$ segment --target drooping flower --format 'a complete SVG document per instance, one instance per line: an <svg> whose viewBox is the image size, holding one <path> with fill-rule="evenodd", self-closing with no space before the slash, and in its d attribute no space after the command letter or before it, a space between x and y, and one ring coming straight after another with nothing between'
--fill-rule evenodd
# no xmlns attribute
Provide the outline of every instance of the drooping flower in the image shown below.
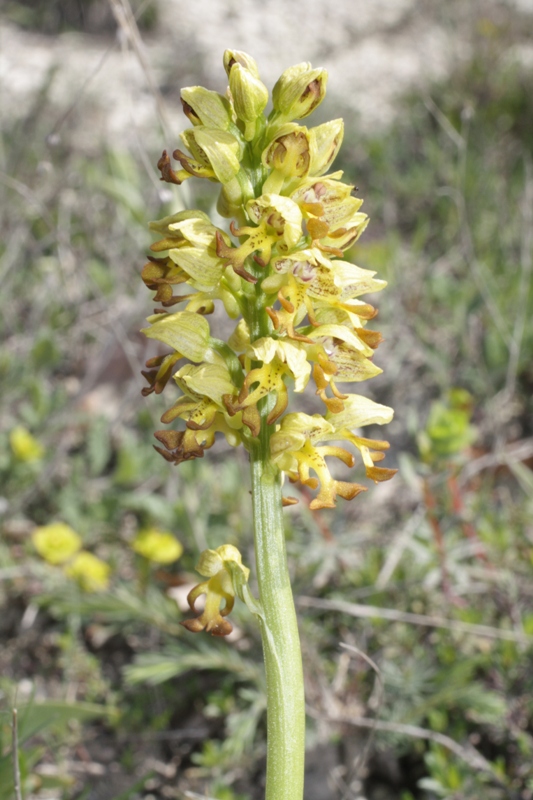
<svg viewBox="0 0 533 800"><path fill-rule="evenodd" d="M237 390L232 382L230 372L224 363L204 364L198 366L186 365L179 370L174 377L176 382L185 394L175 404L162 415L161 421L168 424L178 418L185 420L187 429L183 431L158 431L154 434L166 449L156 448L166 459L176 464L188 459L202 457L205 450L214 445L216 432L222 432L231 446L236 446L242 441L239 431L246 422L246 416L227 413L226 398L232 398Z"/></svg>
<svg viewBox="0 0 533 800"><path fill-rule="evenodd" d="M353 444L359 451L368 477L376 482L389 480L397 471L374 466L385 457L383 451L389 448L388 442L360 437L352 429L371 424L384 424L392 420L393 410L361 396L349 395L344 402L344 409L338 413L328 413L325 419L319 415L310 416L299 412L288 414L284 417L278 430L271 436L271 451L274 462L294 480L299 480L312 489L319 488L319 493L310 505L311 509L334 507L336 496L351 499L367 488L357 483L334 480L325 461L326 457L335 457L349 467L353 467L355 462L352 454L344 448L321 444L325 442L345 440ZM310 477L310 472L314 472L316 477Z"/></svg>
<svg viewBox="0 0 533 800"><path fill-rule="evenodd" d="M397 469L389 469L375 466L375 463L383 460L385 450L389 449L389 443L385 441L367 439L356 434L353 429L372 424L387 424L393 419L393 409L374 402L368 398L357 395L350 395L345 402L343 410L338 413L327 413L326 418L334 426L336 437L351 442L360 452L365 468L367 477L376 482L387 481L396 474Z"/></svg>
<svg viewBox="0 0 533 800"><path fill-rule="evenodd" d="M206 550L201 554L196 570L203 576L209 579L197 585L189 593L187 599L191 610L196 613L195 603L201 595L205 595L205 608L196 618L182 621L182 625L192 632L198 632L205 630L215 636L227 636L232 630L232 625L226 618L233 608L235 600L236 588L234 584L234 574L237 570L241 575L245 583L248 579L249 569L242 564L242 555L236 547L225 544L215 550Z"/></svg>

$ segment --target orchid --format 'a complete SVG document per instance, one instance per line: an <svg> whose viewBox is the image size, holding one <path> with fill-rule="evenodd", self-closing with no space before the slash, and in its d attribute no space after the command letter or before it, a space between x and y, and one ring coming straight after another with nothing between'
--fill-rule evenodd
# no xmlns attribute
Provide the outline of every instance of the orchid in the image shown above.
<svg viewBox="0 0 533 800"><path fill-rule="evenodd" d="M374 272L352 263L344 257L369 224L353 185L342 181L343 171L329 172L343 140L344 124L340 118L312 127L302 124L325 97L327 71L304 62L285 70L272 90L272 112L265 116L269 95L254 59L242 51L226 50L223 61L230 85L225 95L197 86L182 89L182 107L192 126L180 134L184 151L164 152L158 163L162 181L177 184L194 177L220 184L217 213L230 220L229 231L218 227L201 211L183 211L149 224L157 236L141 276L160 304L144 333L164 349L147 362L145 395L175 387L181 392L161 418L171 428L155 432L162 457L175 464L203 456L221 434L231 446L244 446L251 462L253 514L259 598L254 600L247 585L249 571L233 544L203 552L197 570L207 579L189 592L189 605L196 617L183 623L189 631L225 636L232 630L228 617L238 595L260 622L267 670L269 756L267 766L266 800L302 800L304 711L301 654L285 553L282 506L296 503L298 498L282 498L281 489L285 477L316 493L310 503L311 510L334 508L339 497L349 501L367 488L357 480L337 480L329 470L332 457L352 469L359 454L367 478L377 483L391 478L396 470L380 466L389 443L364 436L359 428L391 422L393 410L346 389L348 384L365 382L383 371L373 360L382 335L365 327L378 313L363 297L387 286ZM237 324L228 342L216 339L206 318L219 304ZM325 407L323 414L309 414L290 409L291 394L302 394L310 383ZM195 610L199 595L205 595L204 611Z"/></svg>

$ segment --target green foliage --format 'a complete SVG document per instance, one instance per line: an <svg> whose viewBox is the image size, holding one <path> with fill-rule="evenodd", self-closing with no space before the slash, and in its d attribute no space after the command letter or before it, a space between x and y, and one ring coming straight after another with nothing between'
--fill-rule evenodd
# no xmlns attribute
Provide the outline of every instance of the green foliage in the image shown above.
<svg viewBox="0 0 533 800"><path fill-rule="evenodd" d="M427 423L425 430L421 431L418 438L418 444L422 458L426 461L431 461L435 459L444 459L459 456L474 442L477 436L477 431L470 423L472 412L472 399L469 393L465 390L455 388L450 390L447 404L440 401L432 402Z"/></svg>
<svg viewBox="0 0 533 800"><path fill-rule="evenodd" d="M213 461L167 467L152 449L152 431L160 414L138 397L142 379L130 375L142 363L135 327L150 306L136 301L138 254L148 242L143 223L164 213L131 154L108 152L96 160L65 144L45 152L43 143L54 122L45 87L26 124L6 126L1 134L4 165L16 164L16 181L31 188L32 202L10 187L0 211L0 270L4 303L0 318L2 419L0 423L0 599L2 603L0 665L3 695L0 798L12 800L10 705L14 683L30 680L40 701L19 710L21 770L27 794L44 797L44 779L37 768L75 751L73 743L106 735L117 768L126 772L124 800L158 791L143 788L154 776L147 758L179 766L179 774L160 779L163 785L222 800L253 798L264 753L262 674L257 633L245 610L236 608L238 635L234 644L189 636L178 623L199 551L228 540L246 552L250 534L249 489L243 465L233 452L220 452ZM297 594L486 625L533 636L532 476L529 460L502 460L492 468L468 472L478 455L489 457L531 435L532 290L523 267L532 118L531 80L525 68L493 56L501 31L492 43L480 42L477 56L429 93L432 102L408 97L392 130L354 141L346 171L357 178L376 238L355 248L354 260L385 275L391 286L380 301L385 341L376 360L385 369L376 398L397 408L392 452L400 455L401 474L390 494L361 499L356 515L310 512L302 495L299 506L286 512L288 548ZM310 710L319 717L310 735L344 767L355 727L327 722L338 707L349 716L422 727L449 737L466 749L473 744L491 764L492 773L482 771L440 745L396 732L375 731L371 748L394 765L400 783L389 788L390 799L415 800L526 797L533 789L532 645L406 622L355 618L343 612L301 608ZM113 582L108 593L83 593L56 568L44 565L31 544L32 528L58 520L73 526L86 547L113 566ZM151 571L145 592L131 543L137 531L152 524L173 532L185 546L177 564ZM40 461L16 460L8 436L16 425L23 425L45 449ZM423 478L429 482L443 539L450 594L443 592L441 559L423 500ZM339 641L355 644L377 663L385 690L380 701L374 671L358 657L339 655ZM78 777L75 783L57 785L54 796L70 800L87 791L91 780ZM456 475L464 508L454 509L448 479ZM56 246L59 228L73 260ZM429 442L429 461L421 463L419 444ZM449 394L456 386L469 392L468 402ZM465 537L464 523L472 523L477 539ZM205 773L214 767L218 774L207 787ZM436 106L454 130L444 128ZM373 800L371 779L365 795Z"/></svg>
<svg viewBox="0 0 533 800"><path fill-rule="evenodd" d="M18 707L18 743L22 790L31 790L34 779L31 773L33 768L46 752L43 744L31 744L37 737L42 739L43 735L53 736L56 741L64 740L69 726L75 721L81 723L103 716L111 716L116 713L113 709L89 703L70 703L62 701L29 702ZM4 711L0 725L0 800L11 800L14 792L12 737L11 719L7 720L10 715L8 711ZM66 775L61 777L54 783L49 784L48 788L58 788L71 783Z"/></svg>

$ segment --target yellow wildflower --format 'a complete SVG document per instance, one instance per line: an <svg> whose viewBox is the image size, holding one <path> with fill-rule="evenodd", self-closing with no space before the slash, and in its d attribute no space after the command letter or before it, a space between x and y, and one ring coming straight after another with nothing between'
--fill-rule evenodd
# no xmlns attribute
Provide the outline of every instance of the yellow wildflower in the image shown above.
<svg viewBox="0 0 533 800"><path fill-rule="evenodd" d="M184 549L181 544L172 533L161 531L156 528L149 528L140 531L135 538L132 544L134 551L148 560L160 564L169 564L179 559Z"/></svg>
<svg viewBox="0 0 533 800"><path fill-rule="evenodd" d="M43 526L37 527L32 534L32 538L34 545L40 556L53 565L66 563L76 553L81 549L82 541L80 537L71 527L64 523L58 522Z"/></svg>
<svg viewBox="0 0 533 800"><path fill-rule="evenodd" d="M32 462L40 460L44 454L44 448L40 442L38 442L26 428L22 426L16 426L10 433L9 437L11 449L17 460L25 462Z"/></svg>
<svg viewBox="0 0 533 800"><path fill-rule="evenodd" d="M108 564L87 551L81 550L75 557L65 568L65 574L70 578L76 581L83 590L89 592L96 592L105 591L109 584L109 579L111 568Z"/></svg>

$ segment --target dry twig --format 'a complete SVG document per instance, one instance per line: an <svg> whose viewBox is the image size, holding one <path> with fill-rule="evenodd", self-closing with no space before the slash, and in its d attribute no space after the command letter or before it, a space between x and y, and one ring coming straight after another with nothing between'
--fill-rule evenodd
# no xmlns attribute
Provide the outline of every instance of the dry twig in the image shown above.
<svg viewBox="0 0 533 800"><path fill-rule="evenodd" d="M359 618L375 618L430 627L447 629L458 633L517 642L523 644L533 644L533 637L520 632L506 630L484 625L467 623L442 617L410 613L387 608L358 604L337 600L330 600L303 596L299 596L296 601L299 606L335 611Z"/></svg>
<svg viewBox="0 0 533 800"><path fill-rule="evenodd" d="M18 748L18 713L16 708L13 708L12 715L12 748L13 770L14 794L16 800L22 800L21 781Z"/></svg>
<svg viewBox="0 0 533 800"><path fill-rule="evenodd" d="M391 733L432 741L446 748L471 767L491 774L494 779L502 786L502 781L491 765L473 745L463 746L448 736L419 726L391 721L379 720L363 717L351 717L347 715L325 715L329 722L339 724L347 724L362 728ZM307 707L306 712L315 719L324 719L324 712Z"/></svg>

